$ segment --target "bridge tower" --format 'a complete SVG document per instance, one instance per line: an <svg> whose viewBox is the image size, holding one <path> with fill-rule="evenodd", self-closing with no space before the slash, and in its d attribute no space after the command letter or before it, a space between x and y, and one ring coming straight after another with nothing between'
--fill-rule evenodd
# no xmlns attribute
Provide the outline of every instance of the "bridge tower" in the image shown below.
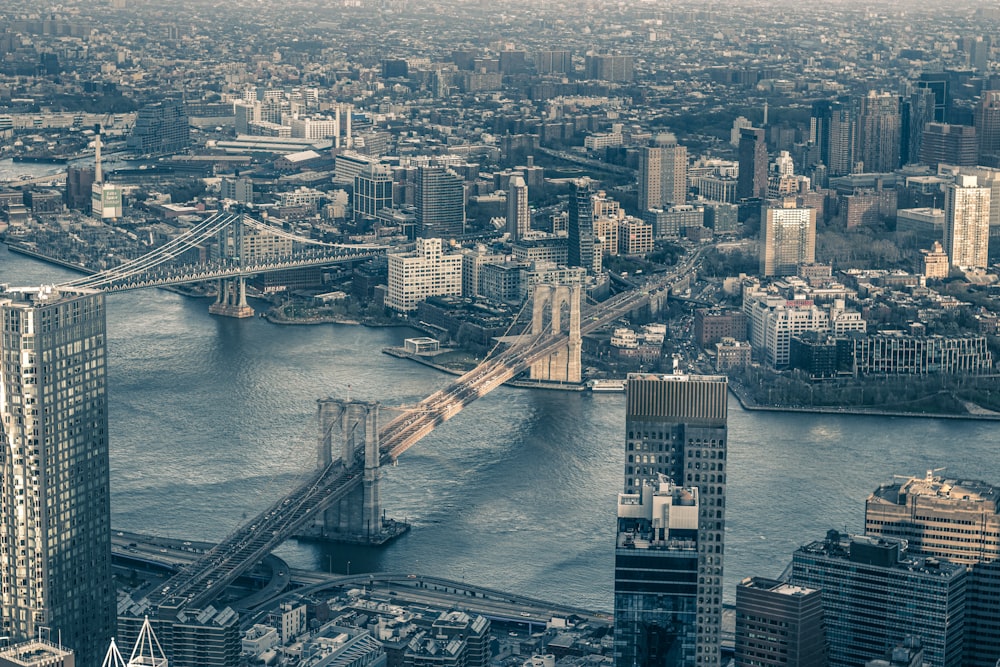
<svg viewBox="0 0 1000 667"><path fill-rule="evenodd" d="M318 461L320 468L324 468L338 458L348 469L358 469L363 472L363 484L324 512L322 530L324 537L344 542L379 543L386 541L379 491L380 461L378 422L379 403L327 398L318 401L318 417L320 430Z"/></svg>
<svg viewBox="0 0 1000 667"><path fill-rule="evenodd" d="M568 334L567 346L532 365L530 371L530 378L534 380L559 382L578 383L582 381L581 358L582 339L581 334L581 304L582 286L578 284L539 284L534 289L531 332L533 336L541 333Z"/></svg>
<svg viewBox="0 0 1000 667"><path fill-rule="evenodd" d="M254 309L246 303L246 278L243 274L232 278L224 278L217 281L217 299L209 308L209 312L213 314L237 318L245 318L254 316ZM241 214L235 223L226 227L218 236L220 257L239 267L244 256L243 229L243 214Z"/></svg>

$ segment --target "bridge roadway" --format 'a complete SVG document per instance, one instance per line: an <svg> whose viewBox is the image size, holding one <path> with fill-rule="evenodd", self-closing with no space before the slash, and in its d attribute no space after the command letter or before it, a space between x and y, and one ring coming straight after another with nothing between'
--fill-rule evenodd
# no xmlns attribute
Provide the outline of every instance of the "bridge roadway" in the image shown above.
<svg viewBox="0 0 1000 667"><path fill-rule="evenodd" d="M150 597L151 602L166 608L198 608L207 604L228 585L282 542L291 537L317 513L344 497L363 480L364 454L360 449L348 468L339 459L318 472L307 481L242 526L199 559L183 569ZM521 341L480 364L445 388L427 397L412 409L393 420L379 431L381 464L390 463L439 425L456 415L467 405L529 368L532 363L557 351L566 344L564 336L543 333L535 336L522 336ZM642 289L624 293L584 310L581 322L581 334L589 333L648 303L652 295L668 291L677 280L696 266L701 250L689 256L670 272Z"/></svg>
<svg viewBox="0 0 1000 667"><path fill-rule="evenodd" d="M199 222L184 234L171 240L147 254L113 268L70 281L67 286L100 289L106 292L116 292L254 275L261 273L367 259L385 253L385 247L327 244L297 237L279 229L272 228L241 213L222 211ZM314 247L281 257L264 259L254 263L241 262L238 258L226 258L209 263L193 264L173 264L176 260L192 249L212 239L233 225L247 225L299 243L313 243ZM20 244L29 250L34 250L30 245Z"/></svg>

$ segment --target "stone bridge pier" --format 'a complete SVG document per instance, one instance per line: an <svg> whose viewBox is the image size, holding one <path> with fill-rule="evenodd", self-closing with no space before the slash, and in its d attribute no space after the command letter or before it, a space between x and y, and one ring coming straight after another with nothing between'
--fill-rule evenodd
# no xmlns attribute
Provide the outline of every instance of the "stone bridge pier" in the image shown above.
<svg viewBox="0 0 1000 667"><path fill-rule="evenodd" d="M322 517L317 536L334 541L380 545L406 531L407 525L383 518L378 482L381 478L378 421L380 405L376 402L327 398L318 400L318 418L320 433L318 445L318 464L321 469L338 460L347 468L362 470L364 483L325 511Z"/></svg>
<svg viewBox="0 0 1000 667"><path fill-rule="evenodd" d="M582 381L581 354L582 347L581 326L581 303L582 287L578 284L564 285L540 284L535 287L533 295L531 334L536 335L542 333L567 334L568 338L567 345L549 356L532 364L529 377L533 380L557 382L578 383Z"/></svg>

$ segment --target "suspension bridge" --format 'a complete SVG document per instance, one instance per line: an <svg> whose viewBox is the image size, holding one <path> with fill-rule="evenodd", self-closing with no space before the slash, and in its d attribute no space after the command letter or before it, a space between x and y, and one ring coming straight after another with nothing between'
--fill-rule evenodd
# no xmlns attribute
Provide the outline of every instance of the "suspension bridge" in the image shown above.
<svg viewBox="0 0 1000 667"><path fill-rule="evenodd" d="M254 315L246 300L246 278L253 275L369 259L385 252L385 246L336 244L305 238L258 220L243 212L222 211L205 219L183 234L174 238L147 254L109 269L65 283L69 287L98 289L108 293L216 280L218 284L218 296L210 311L216 314L235 317L246 317ZM210 256L206 261L193 262L189 258L207 249Z"/></svg>
<svg viewBox="0 0 1000 667"><path fill-rule="evenodd" d="M439 426L476 400L543 360L558 355L570 342L566 334L551 326L516 337L511 345L496 347L481 364L378 429L375 405L340 401L338 414L328 414L320 400L320 468L298 487L237 529L211 550L167 581L148 598L151 605L159 608L161 616L202 607L220 595L226 587L284 541L297 534L321 512L343 502L363 488L367 491L375 486L380 466L395 463L398 457ZM691 273L701 253L694 253L655 282L584 309L578 323L578 334L587 334L609 324L656 299L664 299L674 285ZM331 432L337 428L343 437L340 456L332 455ZM377 499L365 498L363 511L377 505ZM355 407L355 416L347 414Z"/></svg>

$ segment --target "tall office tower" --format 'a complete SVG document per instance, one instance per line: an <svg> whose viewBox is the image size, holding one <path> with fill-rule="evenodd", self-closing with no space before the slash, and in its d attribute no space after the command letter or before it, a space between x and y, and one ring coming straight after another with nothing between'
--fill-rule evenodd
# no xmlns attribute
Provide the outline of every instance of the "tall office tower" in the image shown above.
<svg viewBox="0 0 1000 667"><path fill-rule="evenodd" d="M978 177L958 174L954 184L949 184L945 189L945 226L944 247L949 259L951 266L963 268L984 268L988 266L989 221L991 198L991 189L987 187L978 187Z"/></svg>
<svg viewBox="0 0 1000 667"><path fill-rule="evenodd" d="M530 229L530 211L528 203L528 187L521 175L513 175L509 181L507 199L507 231L512 242L518 241L524 238Z"/></svg>
<svg viewBox="0 0 1000 667"><path fill-rule="evenodd" d="M393 183L391 170L388 166L372 163L366 166L355 178L354 185L354 216L355 220L375 218L378 211L384 208L391 208L393 204Z"/></svg>
<svg viewBox="0 0 1000 667"><path fill-rule="evenodd" d="M768 180L767 176L768 164L768 157L765 138L765 130L757 128L741 128L740 133L740 139L738 149L738 157L739 169L736 194L737 199L756 198L762 199L766 197Z"/></svg>
<svg viewBox="0 0 1000 667"><path fill-rule="evenodd" d="M588 179L580 179L573 183L568 204L568 265L584 267L588 272L596 274L601 273L602 261L601 253L596 251L596 247L594 231L594 205L591 199L595 193L592 182Z"/></svg>
<svg viewBox="0 0 1000 667"><path fill-rule="evenodd" d="M663 474L656 483L646 480L636 493L623 493L618 495L618 530L615 554L614 657L616 667L636 667L697 666L698 590L697 580L699 565L698 539L699 495L696 486L683 487L672 483Z"/></svg>
<svg viewBox="0 0 1000 667"><path fill-rule="evenodd" d="M465 220L465 199L464 184L462 178L451 170L439 165L418 167L415 198L418 235L424 238L439 238L447 240L464 234Z"/></svg>
<svg viewBox="0 0 1000 667"><path fill-rule="evenodd" d="M116 593L111 580L109 461L107 417L104 295L94 290L48 287L5 289L0 294L3 335L0 345L0 409L5 439L0 454L0 570L3 574L2 605L3 634L20 641L39 637L39 628L49 628L51 637L61 637L61 644L74 650L79 665L97 665L114 631Z"/></svg>
<svg viewBox="0 0 1000 667"><path fill-rule="evenodd" d="M909 552L950 560L967 568L969 575L966 598L964 655L962 663L965 667L994 667L1000 659L1000 562L1000 542L996 539L1000 531L1000 487L980 481L943 478L928 470L926 477L913 477L880 486L866 501L865 534L907 540Z"/></svg>
<svg viewBox="0 0 1000 667"><path fill-rule="evenodd" d="M741 580L736 593L736 647L735 658L737 667L778 667L784 665L802 667L825 667L827 655L822 603L822 591L793 585L765 578L755 577Z"/></svg>
<svg viewBox="0 0 1000 667"><path fill-rule="evenodd" d="M920 158L920 152L923 140L923 132L928 123L934 122L934 95L932 90L925 88L917 88L903 102L901 108L902 125L901 130L901 161L903 165L917 162Z"/></svg>
<svg viewBox="0 0 1000 667"><path fill-rule="evenodd" d="M644 481L657 482L663 474L675 484L696 489L699 507L697 532L698 566L697 578L698 614L696 621L696 655L701 657L699 664L707 667L720 665L719 645L721 621L725 517L727 430L727 378L722 376L655 375L631 374L627 382L625 493L639 493ZM664 604L669 604L669 594L664 591Z"/></svg>
<svg viewBox="0 0 1000 667"><path fill-rule="evenodd" d="M984 91L975 109L975 125L979 146L979 159L978 164L991 167L1000 167L1000 91L995 90L991 91Z"/></svg>
<svg viewBox="0 0 1000 667"><path fill-rule="evenodd" d="M978 161L978 142L976 134L976 128L971 126L936 123L927 123L923 135L919 161L936 169L939 164L945 164L959 166L975 166Z"/></svg>
<svg viewBox="0 0 1000 667"><path fill-rule="evenodd" d="M934 116L933 120L937 122L947 122L948 118L948 111L951 105L951 94L948 73L942 72L924 72L920 74L917 83L917 87L929 89L933 92L935 98L934 107Z"/></svg>
<svg viewBox="0 0 1000 667"><path fill-rule="evenodd" d="M860 98L857 125L857 144L855 152L855 161L863 164L864 172L889 173L899 167L901 140L901 119L898 96L888 92L869 91L867 95Z"/></svg>
<svg viewBox="0 0 1000 667"><path fill-rule="evenodd" d="M794 200L786 200L780 205L765 205L762 209L760 255L759 260L761 276L770 276L797 275L798 265L815 263L816 215L816 209L796 206Z"/></svg>
<svg viewBox="0 0 1000 667"><path fill-rule="evenodd" d="M129 151L143 155L160 155L180 152L187 148L190 143L190 135L188 118L182 100L168 99L142 107L138 112L132 133L127 139L126 145Z"/></svg>
<svg viewBox="0 0 1000 667"><path fill-rule="evenodd" d="M816 541L799 548L793 555L791 584L822 590L823 605L829 654L828 667L855 667L869 660L881 658L909 635L919 636L924 646L925 664L935 667L960 667L962 659L967 576L963 566L940 560L912 555L907 552L906 542L894 539L843 535L832 529L824 541Z"/></svg>
<svg viewBox="0 0 1000 667"><path fill-rule="evenodd" d="M641 211L657 208L665 208L671 205L682 205L686 202L687 184L687 148L677 144L676 136L670 133L658 134L650 145L640 149L639 158L638 193L638 204Z"/></svg>

